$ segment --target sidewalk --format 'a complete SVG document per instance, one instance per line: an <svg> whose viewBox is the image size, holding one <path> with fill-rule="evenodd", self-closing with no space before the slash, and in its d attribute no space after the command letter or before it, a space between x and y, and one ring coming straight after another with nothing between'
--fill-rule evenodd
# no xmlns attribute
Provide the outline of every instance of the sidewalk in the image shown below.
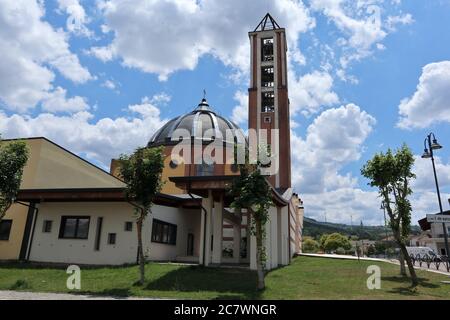
<svg viewBox="0 0 450 320"><path fill-rule="evenodd" d="M156 298L123 297L101 296L90 295L86 295L55 293L28 292L18 291L4 291L0 290L0 300L161 300Z"/></svg>
<svg viewBox="0 0 450 320"><path fill-rule="evenodd" d="M345 255L329 254L321 254L305 253L301 253L300 256L308 256L315 257L328 258L341 259L358 260L358 257L354 256ZM384 259L378 258L360 257L359 260L368 261L376 261L389 263L399 265L399 261L395 259ZM425 270L425 271L437 273L450 276L450 273L442 270L438 270L434 269L433 265L430 266L433 266L429 269L423 266L427 264L425 264L421 267L416 264L414 268L418 270Z"/></svg>

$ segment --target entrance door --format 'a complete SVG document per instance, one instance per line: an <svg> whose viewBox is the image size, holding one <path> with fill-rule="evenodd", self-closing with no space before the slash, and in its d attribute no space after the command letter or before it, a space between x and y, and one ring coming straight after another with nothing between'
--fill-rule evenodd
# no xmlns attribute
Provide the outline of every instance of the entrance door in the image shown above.
<svg viewBox="0 0 450 320"><path fill-rule="evenodd" d="M193 256L194 254L194 235L192 233L188 233L187 244L187 256Z"/></svg>

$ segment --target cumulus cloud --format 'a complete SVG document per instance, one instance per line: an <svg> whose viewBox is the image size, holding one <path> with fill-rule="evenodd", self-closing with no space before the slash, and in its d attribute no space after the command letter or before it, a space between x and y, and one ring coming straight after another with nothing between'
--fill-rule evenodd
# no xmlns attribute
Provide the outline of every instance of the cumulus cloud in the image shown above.
<svg viewBox="0 0 450 320"><path fill-rule="evenodd" d="M0 130L3 138L14 138L40 136L44 136L78 154L86 155L89 159L100 163L103 167L108 168L111 158L117 157L122 153L129 153L136 147L146 145L152 134L168 120L161 118L159 107L155 102L160 101L156 96L152 98L144 97L139 104L130 105L127 109L130 117L106 118L94 120L94 115L87 111L82 111L69 115L60 116L48 113L43 113L35 117L16 115L8 116L0 110Z"/></svg>
<svg viewBox="0 0 450 320"><path fill-rule="evenodd" d="M58 10L61 12L65 12L68 16L66 23L66 27L69 32L79 35L90 37L94 34L89 30L86 25L89 21L88 17L83 7L78 0L58 0Z"/></svg>
<svg viewBox="0 0 450 320"><path fill-rule="evenodd" d="M66 97L67 91L61 87L57 87L53 92L47 94L42 103L42 109L49 112L53 113L60 112L69 112L67 113L83 111L89 108L85 98L78 96L73 97L69 98Z"/></svg>
<svg viewBox="0 0 450 320"><path fill-rule="evenodd" d="M88 70L81 65L77 56L70 51L65 32L61 30L55 30L50 24L43 20L45 10L40 2L32 0L5 0L0 2L0 48L8 48L0 51L0 100L7 108L23 112L33 107L51 91L55 75L53 71L49 66L56 69L66 78L76 83L83 83L93 78Z"/></svg>
<svg viewBox="0 0 450 320"><path fill-rule="evenodd" d="M291 103L291 111L294 115L299 112L301 112L307 116L319 112L321 107L327 107L335 105L339 102L339 96L332 90L333 86L333 79L329 73L317 71L314 71L297 78L293 72L289 72L289 92Z"/></svg>
<svg viewBox="0 0 450 320"><path fill-rule="evenodd" d="M145 72L158 74L160 80L166 80L171 73L178 70L194 70L200 57L209 54L219 59L239 73L248 74L249 54L247 32L256 27L256 23L270 10L280 25L289 28L288 39L293 58L301 61L297 42L300 33L312 29L315 20L310 17L308 10L301 1L283 0L268 3L262 7L258 1L217 1L209 0L193 1L179 0L147 1L141 0L125 1L110 0L100 2L99 6L105 17L107 29L114 32L114 38L110 44L102 47L93 47L89 52L104 61L119 57L124 65L139 69ZM149 27L150 22L152 32L141 32Z"/></svg>
<svg viewBox="0 0 450 320"><path fill-rule="evenodd" d="M358 61L371 55L374 49L384 49L382 42L390 32L396 31L396 26L401 24L405 25L413 23L413 18L411 14L390 15L384 20L382 16L383 9L389 5L382 0L361 0L357 1L351 0L311 0L310 5L312 10L323 13L342 33L344 36L337 39L336 44L342 48L342 54L339 60L341 67L345 69L354 61Z"/></svg>
<svg viewBox="0 0 450 320"><path fill-rule="evenodd" d="M397 126L404 129L421 128L426 128L435 123L442 122L450 122L450 110L449 106L450 96L450 61L442 61L440 62L432 63L425 66L422 71L415 93L411 97L403 99L400 103L399 108L399 112L400 118Z"/></svg>
<svg viewBox="0 0 450 320"><path fill-rule="evenodd" d="M358 188L358 179L350 174L342 174L341 170L347 164L360 159L363 151L363 145L376 123L376 119L352 103L344 106L329 109L321 113L307 129L305 138L300 137L293 130L291 133L292 167L296 169L292 171L292 176L294 187L305 201L305 206L309 216L323 219L323 210L340 206L340 210L333 210L336 220L338 216L343 221L350 220L350 213L356 218L373 212L365 212L366 208L371 206L371 202L363 203L367 192L367 199L373 201L377 193L363 191ZM332 199L333 205L328 206L328 199Z"/></svg>
<svg viewBox="0 0 450 320"><path fill-rule="evenodd" d="M237 104L233 109L232 114L232 118L231 116L232 121L239 125L243 125L247 126L248 120L248 94L242 91L237 91L234 96L234 100L238 102L238 106Z"/></svg>

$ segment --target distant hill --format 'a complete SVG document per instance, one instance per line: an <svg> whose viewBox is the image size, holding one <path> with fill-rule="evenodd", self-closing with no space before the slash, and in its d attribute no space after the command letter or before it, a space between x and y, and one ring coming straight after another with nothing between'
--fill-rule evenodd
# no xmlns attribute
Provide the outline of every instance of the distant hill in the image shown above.
<svg viewBox="0 0 450 320"><path fill-rule="evenodd" d="M344 224L332 223L326 222L322 222L309 218L305 217L304 219L303 236L310 236L314 238L318 238L324 234L328 234L336 232L349 236L356 236L360 239L380 240L386 237L386 229L389 237L392 234L389 228L382 226L365 226L361 227L360 225L352 226ZM416 234L420 233L420 228L417 226L412 226L411 234Z"/></svg>

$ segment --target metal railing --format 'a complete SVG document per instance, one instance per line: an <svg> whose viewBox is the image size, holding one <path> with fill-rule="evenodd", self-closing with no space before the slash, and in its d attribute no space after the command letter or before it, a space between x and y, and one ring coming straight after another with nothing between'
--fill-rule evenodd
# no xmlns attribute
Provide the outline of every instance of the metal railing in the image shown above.
<svg viewBox="0 0 450 320"><path fill-rule="evenodd" d="M433 256L426 254L422 255L418 254L416 255L410 254L410 257L414 265L418 264L421 268L424 264L429 269L431 268L430 267L434 266L436 270L441 270L440 268L442 265L445 271L450 272L450 262L448 256L443 255L441 256Z"/></svg>

